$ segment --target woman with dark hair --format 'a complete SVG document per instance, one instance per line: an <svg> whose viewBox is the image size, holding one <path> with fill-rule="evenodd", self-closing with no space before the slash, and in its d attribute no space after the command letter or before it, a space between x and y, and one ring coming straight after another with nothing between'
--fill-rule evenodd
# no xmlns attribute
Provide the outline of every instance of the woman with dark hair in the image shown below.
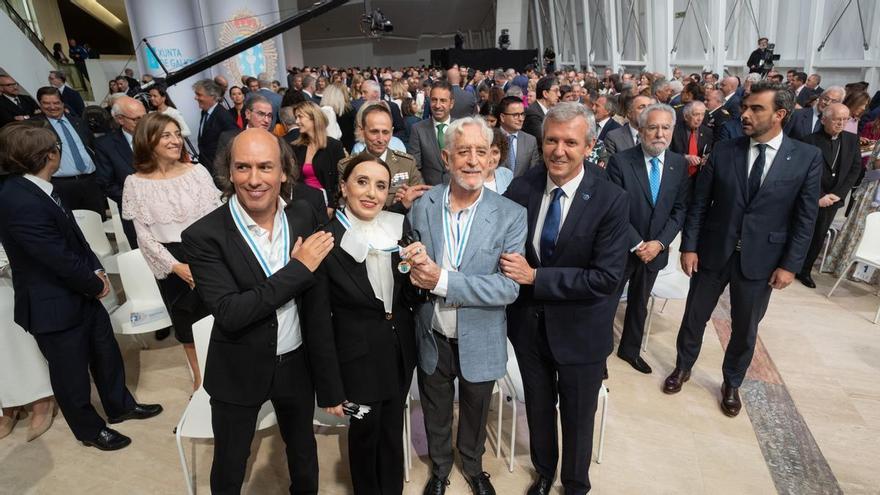
<svg viewBox="0 0 880 495"><path fill-rule="evenodd" d="M844 131L858 134L858 124L861 117L864 113L871 98L867 92L863 91L855 91L847 94L842 103L850 109L850 117L844 129Z"/></svg>
<svg viewBox="0 0 880 495"><path fill-rule="evenodd" d="M232 86L229 90L229 94L233 104L229 111L233 121L240 130L246 128L247 120L244 114L245 96L243 89L238 86Z"/></svg>
<svg viewBox="0 0 880 495"><path fill-rule="evenodd" d="M300 131L300 137L293 142L293 149L297 163L301 165L302 176L300 180L307 185L323 191L329 210L333 209L332 203L337 194L339 188L338 177L338 162L345 157L345 152L341 142L327 135L328 120L318 105L310 101L305 101L294 105L294 111Z"/></svg>
<svg viewBox="0 0 880 495"><path fill-rule="evenodd" d="M157 280L162 297L172 321L176 337L183 345L193 378L193 391L199 387L201 380L192 335L192 324L209 314L194 290L194 282L181 241L181 233L194 222L220 205L220 195L209 172L202 165L183 162L184 148L179 125L175 119L160 113L151 113L141 119L135 131L133 145L135 173L125 180L122 202L122 217L134 222L139 247L146 261Z"/></svg>
<svg viewBox="0 0 880 495"><path fill-rule="evenodd" d="M499 106L498 104L487 101L481 104L479 110L479 115L484 118L491 128L497 127Z"/></svg>
<svg viewBox="0 0 880 495"><path fill-rule="evenodd" d="M418 108L417 101L412 98L403 98L401 106L401 113L404 118L405 128L403 139L404 143L408 144L412 126L421 120L418 114Z"/></svg>
<svg viewBox="0 0 880 495"><path fill-rule="evenodd" d="M509 168L499 165L507 162L509 151L509 145L507 137L501 129L497 128L493 128L493 138L487 163L488 166L484 169L484 186L489 189L503 195L513 178L513 173Z"/></svg>
<svg viewBox="0 0 880 495"><path fill-rule="evenodd" d="M341 206L325 229L338 240L316 273L319 286L327 287L334 331L333 338L346 401L357 405L362 415L352 417L349 424L348 443L350 470L355 494L401 494L403 487L403 446L401 441L405 399L416 363L416 350L413 316L410 307L416 297L397 247L409 228L404 216L383 210L391 184L391 173L387 164L365 152L353 157L343 171L341 185ZM340 410L331 407L327 412L341 414Z"/></svg>
<svg viewBox="0 0 880 495"><path fill-rule="evenodd" d="M149 93L150 103L158 112L171 117L176 120L181 130L181 134L184 138L189 137L191 133L181 112L176 107L167 92L167 88L163 85L156 85L150 88Z"/></svg>
<svg viewBox="0 0 880 495"><path fill-rule="evenodd" d="M70 61L63 51L62 44L57 42L53 44L53 58L59 63L66 64L70 63Z"/></svg>

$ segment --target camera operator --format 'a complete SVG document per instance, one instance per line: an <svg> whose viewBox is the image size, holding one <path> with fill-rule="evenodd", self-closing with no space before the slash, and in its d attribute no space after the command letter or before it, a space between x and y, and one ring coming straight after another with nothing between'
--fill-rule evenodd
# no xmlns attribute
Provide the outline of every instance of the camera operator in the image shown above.
<svg viewBox="0 0 880 495"><path fill-rule="evenodd" d="M748 59L747 64L750 73L758 73L764 76L772 67L773 47L768 47L769 40L765 36L758 39L758 48L752 52Z"/></svg>

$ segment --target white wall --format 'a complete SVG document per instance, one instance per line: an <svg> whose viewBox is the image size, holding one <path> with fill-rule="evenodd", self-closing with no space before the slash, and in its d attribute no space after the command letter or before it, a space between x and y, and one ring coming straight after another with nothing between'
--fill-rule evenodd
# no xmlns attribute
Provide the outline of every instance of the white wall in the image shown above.
<svg viewBox="0 0 880 495"><path fill-rule="evenodd" d="M34 95L39 87L48 85L48 71L55 69L44 56L31 42L12 21L5 11L0 11L0 47L2 47L2 69L15 78L24 92Z"/></svg>

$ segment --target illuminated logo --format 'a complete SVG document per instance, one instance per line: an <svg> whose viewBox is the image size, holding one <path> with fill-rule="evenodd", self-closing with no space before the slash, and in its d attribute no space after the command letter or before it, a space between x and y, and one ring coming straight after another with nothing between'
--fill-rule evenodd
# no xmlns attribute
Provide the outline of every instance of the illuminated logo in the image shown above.
<svg viewBox="0 0 880 495"><path fill-rule="evenodd" d="M275 40L271 39L248 49L236 56L225 61L224 65L227 72L237 81L244 75L256 77L259 73L264 72L274 73L277 66L278 56ZM263 23L250 11L245 9L236 12L231 20L227 21L223 26L218 41L221 48L225 47L242 40L264 28Z"/></svg>

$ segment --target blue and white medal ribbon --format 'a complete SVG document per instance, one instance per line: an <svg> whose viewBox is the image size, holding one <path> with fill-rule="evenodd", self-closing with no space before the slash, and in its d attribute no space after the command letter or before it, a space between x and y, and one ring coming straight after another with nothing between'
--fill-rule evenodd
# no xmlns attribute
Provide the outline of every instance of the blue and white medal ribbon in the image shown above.
<svg viewBox="0 0 880 495"><path fill-rule="evenodd" d="M453 222L449 199L449 186L447 188L444 199L444 209L443 222L444 240L449 260L455 270L458 270L462 263L464 254L470 235L471 225L475 216L476 210L476 205L474 205L468 215L465 225L462 227L460 222Z"/></svg>
<svg viewBox="0 0 880 495"><path fill-rule="evenodd" d="M237 198L234 194L229 201L230 209L234 222L238 230L249 246L259 263L267 277L271 276L273 273L241 217L237 210L240 206ZM281 266L285 266L289 262L290 252L290 231L286 215L282 212L281 216L282 222L282 232L284 249L283 252L283 262Z"/></svg>

